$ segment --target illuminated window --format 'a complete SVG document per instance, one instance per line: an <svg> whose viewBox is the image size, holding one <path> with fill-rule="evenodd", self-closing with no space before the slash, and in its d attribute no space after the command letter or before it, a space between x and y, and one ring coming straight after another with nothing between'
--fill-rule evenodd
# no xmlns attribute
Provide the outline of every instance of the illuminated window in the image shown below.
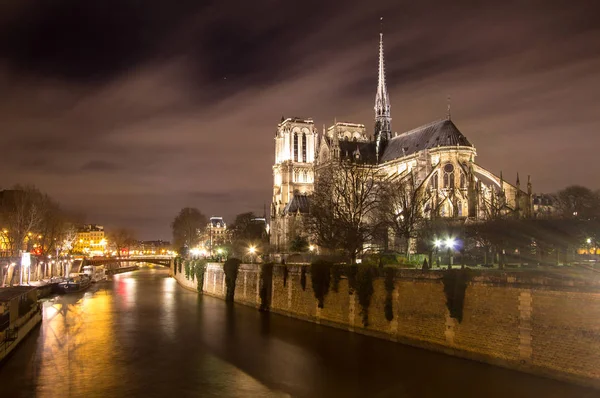
<svg viewBox="0 0 600 398"><path fill-rule="evenodd" d="M454 166L449 163L444 166L443 187L446 189L454 187Z"/></svg>
<svg viewBox="0 0 600 398"><path fill-rule="evenodd" d="M437 171L433 174L432 178L432 182L431 182L433 190L434 189L438 189L438 173Z"/></svg>
<svg viewBox="0 0 600 398"><path fill-rule="evenodd" d="M295 158L297 159L299 158L298 151L298 137L297 133L295 133L293 134L294 140L294 144L293 142L294 148L293 147Z"/></svg>
<svg viewBox="0 0 600 398"><path fill-rule="evenodd" d="M307 139L306 134L302 134L302 162L306 162L306 153Z"/></svg>

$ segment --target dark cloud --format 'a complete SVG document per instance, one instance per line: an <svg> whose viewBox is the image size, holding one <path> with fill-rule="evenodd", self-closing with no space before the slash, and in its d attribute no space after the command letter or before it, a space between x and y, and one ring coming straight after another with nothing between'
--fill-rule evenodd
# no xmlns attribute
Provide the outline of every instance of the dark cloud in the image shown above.
<svg viewBox="0 0 600 398"><path fill-rule="evenodd" d="M93 160L88 162L81 166L80 170L84 171L107 172L112 172L120 170L121 168L120 166L114 163L106 161L100 160Z"/></svg>
<svg viewBox="0 0 600 398"><path fill-rule="evenodd" d="M404 131L446 115L446 97L451 94L453 120L477 147L479 164L508 177L531 174L536 191L554 191L574 182L600 189L593 162L599 141L597 110L600 104L600 58L593 49L600 48L597 4L590 1L508 1L476 5L471 1L315 1L293 2L262 0L253 2L108 0L101 2L16 0L0 2L0 111L3 157L0 185L35 184L66 205L88 214L88 222L137 227L142 237L169 238L169 223L182 206L197 206L208 215L222 215L231 220L235 214L244 211L260 212L271 199L274 128L282 115L313 117L319 127L339 119L372 125L380 15L384 16L386 71L391 98L394 130Z"/></svg>

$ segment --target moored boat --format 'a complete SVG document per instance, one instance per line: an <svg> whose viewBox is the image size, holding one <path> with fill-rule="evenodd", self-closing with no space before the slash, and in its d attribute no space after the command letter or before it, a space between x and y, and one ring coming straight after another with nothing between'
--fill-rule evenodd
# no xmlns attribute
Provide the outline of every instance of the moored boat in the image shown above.
<svg viewBox="0 0 600 398"><path fill-rule="evenodd" d="M61 292L66 293L80 292L86 290L91 284L91 279L86 275L81 275L75 278L70 278L58 284L58 288Z"/></svg>

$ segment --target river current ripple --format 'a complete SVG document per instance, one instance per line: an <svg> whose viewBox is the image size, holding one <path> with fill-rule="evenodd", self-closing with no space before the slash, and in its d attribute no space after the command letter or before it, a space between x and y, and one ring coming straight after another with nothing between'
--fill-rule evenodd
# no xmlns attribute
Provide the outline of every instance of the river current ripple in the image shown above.
<svg viewBox="0 0 600 398"><path fill-rule="evenodd" d="M44 302L42 323L0 367L0 397L346 397L597 397L597 391L470 361L464 360L272 314L260 313L255 309L238 305L228 306L223 300L201 296L180 287L164 268L148 266L138 271L114 276L111 280L96 284L87 292L56 297Z"/></svg>

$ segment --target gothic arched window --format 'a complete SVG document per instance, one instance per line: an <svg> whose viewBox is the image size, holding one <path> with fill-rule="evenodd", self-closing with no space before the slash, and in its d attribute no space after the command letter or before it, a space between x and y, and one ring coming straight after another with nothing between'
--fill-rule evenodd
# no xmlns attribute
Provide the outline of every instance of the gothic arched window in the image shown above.
<svg viewBox="0 0 600 398"><path fill-rule="evenodd" d="M444 168L443 187L446 189L454 187L454 166L449 163L444 166Z"/></svg>
<svg viewBox="0 0 600 398"><path fill-rule="evenodd" d="M307 137L305 133L303 134L302 135L302 162L306 162L306 155Z"/></svg>
<svg viewBox="0 0 600 398"><path fill-rule="evenodd" d="M438 189L438 173L437 171L432 175L431 185L433 189Z"/></svg>
<svg viewBox="0 0 600 398"><path fill-rule="evenodd" d="M457 209L457 213L458 217L462 217L463 215L463 210L462 203L461 201L457 201L456 205Z"/></svg>
<svg viewBox="0 0 600 398"><path fill-rule="evenodd" d="M466 188L466 178L464 173L462 171L460 174L460 188L462 189Z"/></svg>
<svg viewBox="0 0 600 398"><path fill-rule="evenodd" d="M297 159L299 160L298 149L298 134L294 132L293 135L293 145L294 155L292 158L292 160Z"/></svg>

